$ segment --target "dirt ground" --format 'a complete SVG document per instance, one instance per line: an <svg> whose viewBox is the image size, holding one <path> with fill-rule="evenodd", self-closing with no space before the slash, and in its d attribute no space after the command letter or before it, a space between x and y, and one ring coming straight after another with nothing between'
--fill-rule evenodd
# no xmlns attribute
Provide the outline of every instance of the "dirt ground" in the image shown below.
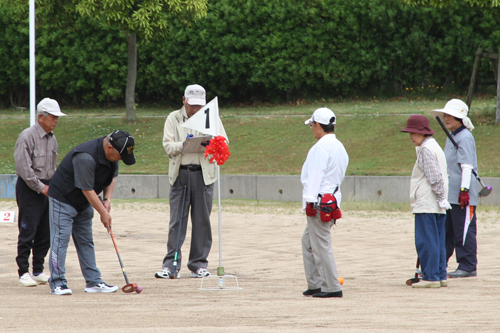
<svg viewBox="0 0 500 333"><path fill-rule="evenodd" d="M306 286L302 263L301 236L306 222L298 204L292 211L228 205L222 208L222 257L226 273L237 277L241 290L200 290L201 280L190 278L184 261L181 280L155 279L154 272L159 270L166 250L168 208L164 203L120 203L113 208L113 226L119 249L130 280L143 286L143 293L86 294L73 243L69 249L66 265L68 284L73 291L71 296L50 296L49 286L22 287L17 283L16 262L17 223L0 223L0 280L3 286L0 290L0 332L163 332L168 329L177 332L381 332L500 332L500 254L498 242L500 238L500 213L496 211L485 212L478 208L478 278L450 280L448 288L421 290L405 286L405 280L413 276L416 257L413 234L413 216L409 213L346 211L337 228L332 231L334 252L340 276L345 279L343 299L315 299L301 295ZM94 219L94 235L98 266L105 281L121 287L125 284L112 242L99 221ZM214 240L208 269L215 275L219 260L218 214L215 206L212 220ZM0 210L15 209L14 201L2 201ZM204 280L205 287L217 286L217 278ZM183 247L186 258L190 241L189 236ZM226 286L234 286L234 278L226 278ZM456 266L454 258L449 267L454 270Z"/></svg>

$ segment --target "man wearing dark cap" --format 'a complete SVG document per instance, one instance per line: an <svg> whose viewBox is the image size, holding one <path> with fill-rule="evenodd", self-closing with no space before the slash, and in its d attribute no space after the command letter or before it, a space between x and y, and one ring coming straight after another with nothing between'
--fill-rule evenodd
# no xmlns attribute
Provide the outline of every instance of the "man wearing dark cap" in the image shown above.
<svg viewBox="0 0 500 333"><path fill-rule="evenodd" d="M88 141L76 147L67 154L58 167L51 181L48 193L49 197L50 237L51 241L50 264L51 278L50 282L51 294L60 295L71 295L72 291L67 285L67 281L65 277L65 262L70 236L72 236L77 252L82 272L86 282L85 291L91 293L101 292L106 293L115 292L119 287L106 284L101 278L101 273L96 266L95 255L92 233L92 221L95 209L100 215L101 221L109 233L111 226L111 200L115 184L115 178L118 174L118 161L122 160L127 166L135 163L134 151L134 138L127 132L118 130L106 136ZM102 203L97 194L102 192L103 196Z"/></svg>
<svg viewBox="0 0 500 333"><path fill-rule="evenodd" d="M19 283L23 286L30 287L48 283L49 275L43 272L45 257L50 247L49 206L47 194L49 181L56 169L58 150L58 144L53 131L57 127L59 117L67 115L61 112L57 100L45 98L37 106L37 113L38 121L32 126L24 130L19 136L14 149L17 179L16 188L16 199L19 210L19 231L16 261L18 265ZM29 274L29 257L32 252L33 263L32 267L33 275Z"/></svg>

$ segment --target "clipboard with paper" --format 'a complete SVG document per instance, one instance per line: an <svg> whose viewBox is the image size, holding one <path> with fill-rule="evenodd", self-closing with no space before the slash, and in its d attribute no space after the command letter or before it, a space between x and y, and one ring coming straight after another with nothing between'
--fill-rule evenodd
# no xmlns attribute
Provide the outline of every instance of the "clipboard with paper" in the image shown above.
<svg viewBox="0 0 500 333"><path fill-rule="evenodd" d="M181 151L181 154L192 153L203 153L205 149L205 147L201 144L207 142L213 137L210 135L202 135L200 136L199 136L187 138Z"/></svg>

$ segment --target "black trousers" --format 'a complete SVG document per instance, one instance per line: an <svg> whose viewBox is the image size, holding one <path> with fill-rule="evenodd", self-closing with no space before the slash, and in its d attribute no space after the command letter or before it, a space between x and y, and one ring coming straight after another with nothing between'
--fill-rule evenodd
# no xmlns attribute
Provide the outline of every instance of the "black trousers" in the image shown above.
<svg viewBox="0 0 500 333"><path fill-rule="evenodd" d="M445 226L446 230L446 248L447 262L455 251L458 264L458 269L469 272L477 270L477 241L476 237L477 233L476 216L475 206L470 206L471 211L473 212L470 224L466 235L465 244L463 243L464 228L466 216L466 208L462 209L460 205L451 204L452 209L447 211Z"/></svg>
<svg viewBox="0 0 500 333"><path fill-rule="evenodd" d="M29 257L32 251L33 253L32 273L43 273L44 265L44 260L48 252L50 245L49 208L48 198L44 194L39 194L31 189L20 176L16 184L16 199L19 211L18 218L18 225L19 231L17 253L16 261L18 265L18 274L20 276L29 271ZM43 184L48 184L48 181L42 180Z"/></svg>

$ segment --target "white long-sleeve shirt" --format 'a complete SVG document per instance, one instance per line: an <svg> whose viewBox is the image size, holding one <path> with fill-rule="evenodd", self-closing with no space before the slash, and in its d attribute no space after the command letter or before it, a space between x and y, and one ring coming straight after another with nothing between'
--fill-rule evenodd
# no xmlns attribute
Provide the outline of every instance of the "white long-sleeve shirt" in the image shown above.
<svg viewBox="0 0 500 333"><path fill-rule="evenodd" d="M301 174L301 181L303 185L303 208L309 202L317 202L319 194L332 193L338 185L338 191L334 194L340 207L341 197L340 186L344 179L349 160L348 155L342 143L337 139L335 134L326 134L309 150L306 161L304 163Z"/></svg>

